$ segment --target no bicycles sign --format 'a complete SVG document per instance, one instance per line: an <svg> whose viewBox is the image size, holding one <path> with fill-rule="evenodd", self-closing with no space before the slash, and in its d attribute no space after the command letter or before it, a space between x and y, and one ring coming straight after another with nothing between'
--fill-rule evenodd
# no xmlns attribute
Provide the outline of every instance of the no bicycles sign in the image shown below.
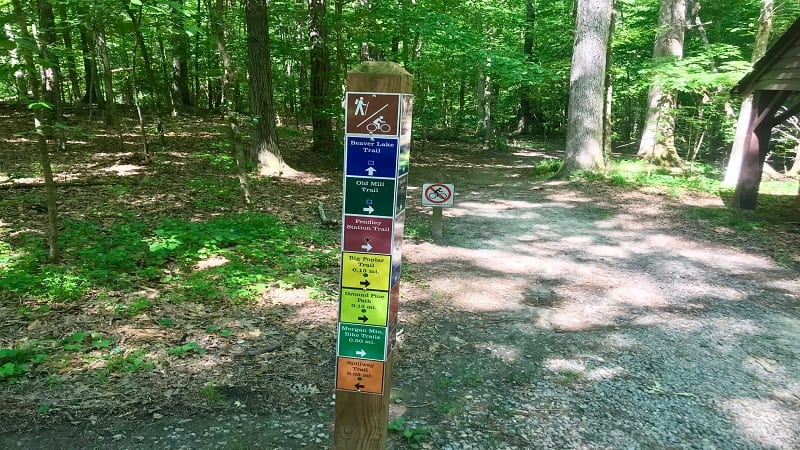
<svg viewBox="0 0 800 450"><path fill-rule="evenodd" d="M447 207L453 207L454 184L430 183L425 183L422 188L422 206Z"/></svg>

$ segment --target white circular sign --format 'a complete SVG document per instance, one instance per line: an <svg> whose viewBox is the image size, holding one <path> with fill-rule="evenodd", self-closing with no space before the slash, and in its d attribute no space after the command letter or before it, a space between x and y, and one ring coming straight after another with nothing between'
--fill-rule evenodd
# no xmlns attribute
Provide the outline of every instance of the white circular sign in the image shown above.
<svg viewBox="0 0 800 450"><path fill-rule="evenodd" d="M432 183L434 184L423 184L423 197L422 202L424 206L452 206L453 202L453 184Z"/></svg>

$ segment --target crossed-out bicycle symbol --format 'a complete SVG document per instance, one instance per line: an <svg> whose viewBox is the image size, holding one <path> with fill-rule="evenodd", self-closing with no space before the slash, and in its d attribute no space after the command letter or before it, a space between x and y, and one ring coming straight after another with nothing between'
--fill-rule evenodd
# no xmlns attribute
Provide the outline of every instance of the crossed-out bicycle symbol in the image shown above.
<svg viewBox="0 0 800 450"><path fill-rule="evenodd" d="M441 184L434 184L426 187L424 193L425 199L432 203L437 204L442 204L446 203L450 200L452 196L452 192L448 186Z"/></svg>

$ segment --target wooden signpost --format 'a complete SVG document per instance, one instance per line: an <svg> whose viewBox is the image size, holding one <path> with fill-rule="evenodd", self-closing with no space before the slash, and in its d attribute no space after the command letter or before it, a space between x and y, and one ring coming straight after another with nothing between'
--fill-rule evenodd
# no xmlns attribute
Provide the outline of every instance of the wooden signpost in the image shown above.
<svg viewBox="0 0 800 450"><path fill-rule="evenodd" d="M349 72L346 97L345 132L345 156L342 247L342 264L336 356L336 405L334 435L334 450L381 450L386 448L393 351L396 334L402 246L411 137L412 97L412 76L399 65L388 62L367 62Z"/></svg>

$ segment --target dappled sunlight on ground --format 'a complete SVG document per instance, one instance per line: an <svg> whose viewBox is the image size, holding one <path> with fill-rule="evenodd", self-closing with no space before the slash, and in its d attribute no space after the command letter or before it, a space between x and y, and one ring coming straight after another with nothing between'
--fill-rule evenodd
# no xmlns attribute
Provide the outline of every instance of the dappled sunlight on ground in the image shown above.
<svg viewBox="0 0 800 450"><path fill-rule="evenodd" d="M769 448L787 448L785 442L800 442L800 413L795 410L790 410L783 404L771 399L737 398L722 402L722 409L728 413L739 431L749 439L761 446Z"/></svg>
<svg viewBox="0 0 800 450"><path fill-rule="evenodd" d="M102 172L113 173L117 176L125 176L138 175L141 171L145 169L142 165L124 164L115 164L111 166L101 169Z"/></svg>
<svg viewBox="0 0 800 450"><path fill-rule="evenodd" d="M407 345L415 345L416 327L451 328L453 334L423 345L435 370L491 373L501 385L508 379L522 387L495 398L495 403L513 398L515 426L524 437L524 429L565 428L575 433L551 448L567 448L578 442L596 442L593 436L583 435L581 425L588 416L607 424L607 437L622 447L671 448L690 442L702 447L709 422L728 436L727 446L709 442L706 448L793 448L800 444L797 409L800 393L795 349L800 341L800 322L795 315L782 315L782 311L796 311L800 279L767 255L754 252L735 240L719 241L711 227L696 226L685 219L673 221L671 216L677 208L719 207L719 199L692 199L683 206L679 200L665 195L635 191L591 191L532 181L485 166L486 174L456 179L456 206L444 210L444 238L437 242L407 241L403 252L415 276L425 280L426 288L408 298L404 321L411 333ZM664 426L681 435L683 440L667 442L658 437ZM544 403L547 412L528 419L521 411L536 411ZM432 178L417 173L419 183ZM560 410L560 400L571 406Z"/></svg>

